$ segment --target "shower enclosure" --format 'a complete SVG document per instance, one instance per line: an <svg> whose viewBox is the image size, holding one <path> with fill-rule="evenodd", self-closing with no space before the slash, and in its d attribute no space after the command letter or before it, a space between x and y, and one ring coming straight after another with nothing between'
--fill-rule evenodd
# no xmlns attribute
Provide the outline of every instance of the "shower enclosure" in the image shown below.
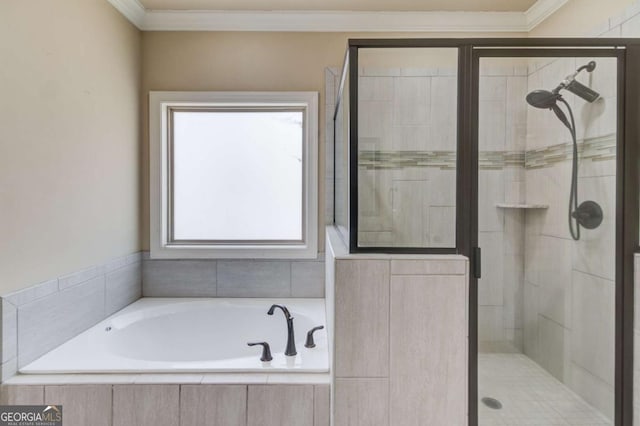
<svg viewBox="0 0 640 426"><path fill-rule="evenodd" d="M333 120L334 159L333 190L334 222L352 252L464 254L472 261L469 291L469 425L576 424L632 425L633 252L638 248L638 139L640 135L640 42L633 39L351 39L338 87Z"/></svg>

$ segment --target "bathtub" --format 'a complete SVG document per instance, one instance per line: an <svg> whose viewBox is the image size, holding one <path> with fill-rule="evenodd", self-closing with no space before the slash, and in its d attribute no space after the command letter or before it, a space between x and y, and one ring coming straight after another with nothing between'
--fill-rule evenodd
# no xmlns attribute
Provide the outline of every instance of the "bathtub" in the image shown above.
<svg viewBox="0 0 640 426"><path fill-rule="evenodd" d="M226 299L142 298L19 370L23 374L114 373L184 373L197 372L228 373L257 372L273 373L284 372L317 373L328 372L329 367L326 329L314 333L316 347L309 349L304 346L307 331L318 325L326 325L324 299ZM267 315L268 308L275 303L287 305L294 319L294 326L297 355L292 358L284 355L287 336L286 320L280 309L272 316ZM267 341L271 346L273 361L260 362L261 346L248 347L247 342Z"/></svg>

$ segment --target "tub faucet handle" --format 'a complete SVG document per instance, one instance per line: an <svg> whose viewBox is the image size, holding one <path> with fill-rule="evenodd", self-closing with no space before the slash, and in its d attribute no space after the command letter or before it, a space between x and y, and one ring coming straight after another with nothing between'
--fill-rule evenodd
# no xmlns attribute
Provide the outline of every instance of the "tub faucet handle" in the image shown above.
<svg viewBox="0 0 640 426"><path fill-rule="evenodd" d="M247 343L249 347L250 346L262 345L263 349L262 354L260 360L263 362L267 362L272 360L273 359L271 354L270 347L268 343L269 342L254 342L252 343Z"/></svg>
<svg viewBox="0 0 640 426"><path fill-rule="evenodd" d="M313 334L315 331L324 329L323 325L312 328L307 334L306 343L305 342L305 347L309 348L313 348L316 346L314 341Z"/></svg>

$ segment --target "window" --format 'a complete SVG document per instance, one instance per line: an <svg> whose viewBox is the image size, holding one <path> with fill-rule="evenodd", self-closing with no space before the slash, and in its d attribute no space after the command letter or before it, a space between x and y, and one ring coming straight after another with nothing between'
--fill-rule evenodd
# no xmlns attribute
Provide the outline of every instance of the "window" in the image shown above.
<svg viewBox="0 0 640 426"><path fill-rule="evenodd" d="M151 174L151 257L158 258L314 258L317 254L317 94L313 92L150 92Z"/></svg>

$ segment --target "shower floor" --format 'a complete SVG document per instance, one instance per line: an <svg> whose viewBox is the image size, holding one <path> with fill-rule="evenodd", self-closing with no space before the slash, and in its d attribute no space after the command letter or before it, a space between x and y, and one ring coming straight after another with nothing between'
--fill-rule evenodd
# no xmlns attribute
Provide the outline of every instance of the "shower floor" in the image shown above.
<svg viewBox="0 0 640 426"><path fill-rule="evenodd" d="M478 377L479 397L478 406L480 426L492 426L496 425L507 426L543 426L570 425L574 426L613 425L606 417L525 355L517 354L479 353L478 358ZM495 398L501 402L502 408L498 410L490 409L480 401L484 397Z"/></svg>

